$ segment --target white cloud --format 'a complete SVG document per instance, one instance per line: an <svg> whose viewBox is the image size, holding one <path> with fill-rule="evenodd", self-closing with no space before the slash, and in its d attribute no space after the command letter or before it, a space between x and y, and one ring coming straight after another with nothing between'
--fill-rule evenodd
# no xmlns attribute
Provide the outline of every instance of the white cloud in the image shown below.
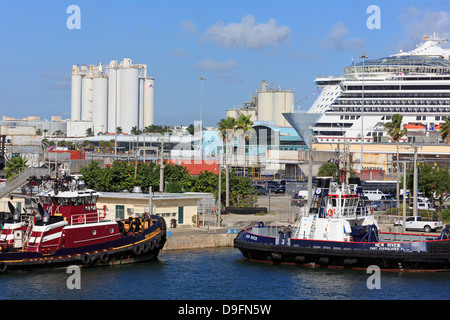
<svg viewBox="0 0 450 320"><path fill-rule="evenodd" d="M187 37L191 35L197 35L197 28L194 22L190 20L185 20L180 22L180 28L182 33L184 37Z"/></svg>
<svg viewBox="0 0 450 320"><path fill-rule="evenodd" d="M237 67L238 65L235 61L231 60L228 60L224 62L219 62L215 60L210 59L206 59L208 60L199 61L196 65L198 69L203 71L220 72L229 71Z"/></svg>
<svg viewBox="0 0 450 320"><path fill-rule="evenodd" d="M400 49L409 50L414 49L416 45L423 41L423 37L426 35L431 35L435 32L441 38L450 38L450 16L448 12L444 11L434 11L420 10L411 6L404 11L403 13L399 15L398 19L403 26L405 33L405 35L400 43Z"/></svg>
<svg viewBox="0 0 450 320"><path fill-rule="evenodd" d="M203 38L210 41L216 45L222 47L239 47L253 49L261 49L270 46L280 44L288 40L292 30L286 26L277 26L277 22L273 19L269 19L268 23L261 23L255 24L255 17L251 15L246 15L237 23L230 23L226 25L220 21L208 28Z"/></svg>
<svg viewBox="0 0 450 320"><path fill-rule="evenodd" d="M323 49L338 51L357 50L361 49L364 42L362 38L355 38L345 39L345 37L349 32L348 28L341 21L332 27L332 28L324 42L322 44Z"/></svg>
<svg viewBox="0 0 450 320"><path fill-rule="evenodd" d="M189 57L189 53L185 50L181 48L177 47L179 48L174 49L171 53L172 56L179 58L185 58Z"/></svg>
<svg viewBox="0 0 450 320"><path fill-rule="evenodd" d="M196 64L197 69L202 71L213 72L216 78L225 80L226 82L235 83L242 81L242 77L231 72L234 69L239 65L233 60L228 60L224 62L219 62L215 60L211 59L200 61Z"/></svg>

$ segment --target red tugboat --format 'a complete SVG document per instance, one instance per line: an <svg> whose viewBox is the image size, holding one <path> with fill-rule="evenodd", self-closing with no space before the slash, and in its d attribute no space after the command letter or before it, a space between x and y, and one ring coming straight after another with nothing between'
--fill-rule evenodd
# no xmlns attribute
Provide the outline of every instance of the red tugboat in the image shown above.
<svg viewBox="0 0 450 320"><path fill-rule="evenodd" d="M3 228L0 238L0 273L12 271L27 271L35 269L45 269L66 267L71 265L90 266L101 266L130 263L156 259L166 240L166 224L163 218L145 213L140 217L131 218L124 220L110 221L105 219L104 215L97 210L96 203L100 193L93 190L79 190L76 183L69 178L51 181L52 189L37 194L37 209L27 213L21 214L9 201L10 216L3 222Z"/></svg>

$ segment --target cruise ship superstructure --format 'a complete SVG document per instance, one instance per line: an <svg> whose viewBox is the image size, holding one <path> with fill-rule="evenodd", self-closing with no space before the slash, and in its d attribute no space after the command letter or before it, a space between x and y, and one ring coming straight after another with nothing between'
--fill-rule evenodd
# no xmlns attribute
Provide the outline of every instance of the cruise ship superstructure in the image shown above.
<svg viewBox="0 0 450 320"><path fill-rule="evenodd" d="M289 123L300 133L312 129L315 143L337 143L346 141L360 144L363 137L365 143L387 143L392 141L385 128L385 124L390 121L393 115L398 114L403 115L403 125L409 130L402 142L412 142L435 143L441 142L439 128L450 114L450 50L440 46L448 40L440 39L435 35L424 37L424 42L411 51L398 53L390 56L377 59L365 59L344 68L344 75L337 77L316 77L316 84L321 89L321 93L306 114L317 119L313 125L304 122L304 114L284 114Z"/></svg>

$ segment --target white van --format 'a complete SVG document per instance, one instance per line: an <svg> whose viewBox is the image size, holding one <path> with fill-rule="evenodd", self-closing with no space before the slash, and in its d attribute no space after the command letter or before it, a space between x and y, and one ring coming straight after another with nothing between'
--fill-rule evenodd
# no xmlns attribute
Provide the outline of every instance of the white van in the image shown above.
<svg viewBox="0 0 450 320"><path fill-rule="evenodd" d="M301 196L303 196L304 199L308 199L308 191L306 190L300 190L299 192L298 190L298 195Z"/></svg>
<svg viewBox="0 0 450 320"><path fill-rule="evenodd" d="M386 198L386 196L384 193L377 189L378 190L365 190L363 191L364 195L365 196L367 197L369 201L374 201L381 200Z"/></svg>

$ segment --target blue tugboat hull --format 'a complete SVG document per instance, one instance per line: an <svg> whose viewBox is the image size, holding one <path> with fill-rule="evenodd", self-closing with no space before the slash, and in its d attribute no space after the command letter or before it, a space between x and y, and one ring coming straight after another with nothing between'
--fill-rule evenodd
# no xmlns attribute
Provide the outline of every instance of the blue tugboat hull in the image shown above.
<svg viewBox="0 0 450 320"><path fill-rule="evenodd" d="M341 268L364 269L374 265L385 271L450 271L450 239L426 238L422 241L382 242L365 242L316 240L266 236L252 232L252 227L240 232L234 241L234 247L240 250L244 257L250 260L271 263L289 264Z"/></svg>

